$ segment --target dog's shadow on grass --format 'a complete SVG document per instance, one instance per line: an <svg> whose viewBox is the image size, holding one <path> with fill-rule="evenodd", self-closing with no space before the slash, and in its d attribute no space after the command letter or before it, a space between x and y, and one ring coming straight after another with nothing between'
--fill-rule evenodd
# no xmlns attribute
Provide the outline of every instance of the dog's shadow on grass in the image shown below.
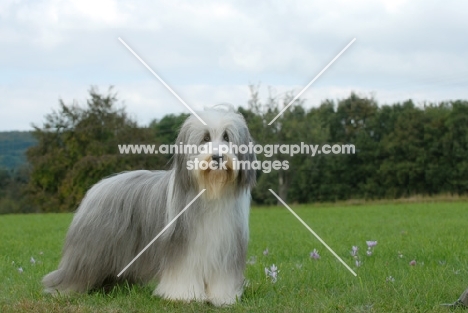
<svg viewBox="0 0 468 313"><path fill-rule="evenodd" d="M265 282L249 282L244 288L244 292L242 298L236 304L228 306L217 307L207 302L189 302L168 300L152 295L157 283L144 285L123 282L118 284L104 284L102 287L93 289L84 294L60 294L45 301L52 302L61 307L78 306L85 304L88 305L97 305L97 307L103 308L116 303L121 303L124 307L130 302L136 301L145 306L156 308L163 308L170 311L179 312L191 311L192 312L219 312L235 310L240 307L251 308L255 307L259 299L273 297L271 285Z"/></svg>
<svg viewBox="0 0 468 313"><path fill-rule="evenodd" d="M161 299L152 295L153 292L156 286L156 283L145 284L131 283L127 281L117 283L113 282L104 282L101 287L92 289L87 292L87 296L93 296L109 298L130 297L149 297L159 299Z"/></svg>
<svg viewBox="0 0 468 313"><path fill-rule="evenodd" d="M166 309L183 310L187 310L199 312L206 312L217 311L225 309L231 309L235 306L246 304L252 304L256 299L265 295L268 291L266 284L260 283L246 285L242 298L235 305L227 306L217 307L208 302L202 302L190 301L192 302L177 301L165 299L153 295L153 292L156 286L156 283L147 285L131 284L127 282L123 282L118 284L104 284L103 287L89 291L87 295L93 295L99 298L114 299L123 298L121 297L143 298L157 306L163 307Z"/></svg>

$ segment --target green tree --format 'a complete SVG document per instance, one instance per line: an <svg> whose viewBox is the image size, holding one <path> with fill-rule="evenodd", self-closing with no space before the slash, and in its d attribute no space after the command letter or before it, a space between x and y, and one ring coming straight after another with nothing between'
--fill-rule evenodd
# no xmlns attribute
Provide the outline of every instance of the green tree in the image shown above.
<svg viewBox="0 0 468 313"><path fill-rule="evenodd" d="M161 120L156 119L152 121L149 126L153 133L155 138L158 143L167 145L174 144L177 138L179 132L182 125L189 115L188 113L183 113L178 115L171 114L164 116ZM169 164L172 156L164 154L166 155L160 155L166 160L166 164Z"/></svg>
<svg viewBox="0 0 468 313"><path fill-rule="evenodd" d="M382 182L387 191L386 197L395 198L425 193L425 168L424 127L426 122L426 118L423 110L415 106L413 102L410 100L400 105L395 105L395 109L399 111L398 117L395 122L394 130L387 137L383 138L382 143L385 148L384 157L380 167L380 174L382 178Z"/></svg>
<svg viewBox="0 0 468 313"><path fill-rule="evenodd" d="M451 168L450 175L447 182L450 184L452 193L460 194L467 193L468 189L468 101L463 101L459 100L450 103L452 109L450 113L448 114L445 125L447 131L442 139L444 143L442 151L443 150L444 157L442 158L441 163L446 164L450 164Z"/></svg>
<svg viewBox="0 0 468 313"><path fill-rule="evenodd" d="M250 85L251 98L249 100L247 110L240 108L239 110L244 116L256 143L263 145L272 144L295 144L298 138L302 138L306 113L302 105L304 100L299 99L290 107L271 125L267 125L280 111L283 108L291 102L293 98L292 92L287 93L282 97L275 95L273 91L269 88L269 95L265 103L261 101L259 95L259 86ZM291 190L290 186L293 182L291 174L291 169L293 158L285 154L279 153L267 158L264 154L257 155L258 160L274 162L275 161L288 162L290 167L288 170L272 170L268 174L258 170L257 177L257 187L253 193L253 198L256 203L265 204L273 204L278 202L268 190L270 188L276 191L283 200L287 201L289 191Z"/></svg>
<svg viewBox="0 0 468 313"><path fill-rule="evenodd" d="M63 101L59 101L59 110L46 115L43 127L34 126L34 136L39 143L27 151L27 156L32 169L28 189L31 199L44 212L59 211L73 211L91 186L106 176L126 170L159 168L165 161L162 156L154 155L119 155L118 144L155 143L155 138L151 130L147 128L139 128L136 122L128 117L123 107L118 107L116 95L110 88L107 95L102 95L95 89L91 87L86 107L81 107L76 104L66 105Z"/></svg>

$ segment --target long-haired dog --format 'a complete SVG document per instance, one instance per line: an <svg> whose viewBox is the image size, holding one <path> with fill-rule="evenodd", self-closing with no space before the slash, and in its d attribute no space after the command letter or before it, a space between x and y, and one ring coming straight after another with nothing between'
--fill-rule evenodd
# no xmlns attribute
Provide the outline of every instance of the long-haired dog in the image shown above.
<svg viewBox="0 0 468 313"><path fill-rule="evenodd" d="M200 154L194 153L179 153L174 155L171 169L167 171L151 171L141 170L122 173L99 182L88 191L76 212L67 234L61 261L57 270L50 273L43 278L45 291L51 293L83 292L125 281L142 285L154 279L159 283L153 294L167 299L189 301L208 301L215 305L233 304L242 295L248 238L248 220L250 201L250 191L256 180L256 172L247 167L237 168L232 164L236 161L255 161L255 155L251 153ZM198 113L208 125L204 125L194 116L190 116L183 125L176 142L198 146L210 143L215 147L229 142L236 145L247 145L252 140L244 119L230 107L217 107ZM118 273L203 189L207 190L118 278ZM187 170L187 162L195 159L225 163L226 167Z"/></svg>

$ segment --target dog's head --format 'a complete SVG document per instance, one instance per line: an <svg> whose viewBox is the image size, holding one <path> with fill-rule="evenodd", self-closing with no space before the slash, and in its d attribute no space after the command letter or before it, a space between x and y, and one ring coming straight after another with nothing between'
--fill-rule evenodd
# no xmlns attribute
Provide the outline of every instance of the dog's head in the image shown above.
<svg viewBox="0 0 468 313"><path fill-rule="evenodd" d="M184 123L177 139L176 144L184 147L184 151L180 151L174 157L174 166L179 179L183 179L183 183L187 188L194 187L199 190L206 189L205 196L209 199L219 198L226 192L252 188L256 181L256 172L250 166L256 159L255 154L250 151L235 149L235 147L246 146L253 142L243 116L235 112L232 106L222 105L197 113L208 125L204 125L192 114Z"/></svg>

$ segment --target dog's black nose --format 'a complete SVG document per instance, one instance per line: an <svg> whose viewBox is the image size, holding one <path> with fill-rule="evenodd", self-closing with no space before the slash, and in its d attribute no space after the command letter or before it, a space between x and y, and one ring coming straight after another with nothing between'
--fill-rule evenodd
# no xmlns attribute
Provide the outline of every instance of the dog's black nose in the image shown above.
<svg viewBox="0 0 468 313"><path fill-rule="evenodd" d="M221 160L223 156L218 154L213 154L212 156L212 160L218 162L219 162L220 158Z"/></svg>

